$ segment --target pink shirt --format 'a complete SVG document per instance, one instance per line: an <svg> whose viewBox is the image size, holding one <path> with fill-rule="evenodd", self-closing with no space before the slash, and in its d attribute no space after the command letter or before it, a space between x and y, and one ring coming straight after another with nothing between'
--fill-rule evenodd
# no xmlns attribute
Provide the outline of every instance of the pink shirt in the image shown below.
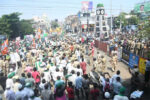
<svg viewBox="0 0 150 100"><path fill-rule="evenodd" d="M33 69L33 67L26 67L25 70L25 72L30 73L32 73Z"/></svg>
<svg viewBox="0 0 150 100"><path fill-rule="evenodd" d="M34 79L36 83L40 82L40 76L39 72L35 71L36 72L32 72L32 76Z"/></svg>

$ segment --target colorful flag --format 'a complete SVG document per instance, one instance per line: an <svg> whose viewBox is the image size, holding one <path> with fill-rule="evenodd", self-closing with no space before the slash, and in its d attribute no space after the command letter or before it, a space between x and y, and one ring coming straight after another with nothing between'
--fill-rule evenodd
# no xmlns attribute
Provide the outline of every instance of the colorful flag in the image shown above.
<svg viewBox="0 0 150 100"><path fill-rule="evenodd" d="M5 41L4 42L2 45L1 50L2 55L4 55L8 53L8 39Z"/></svg>

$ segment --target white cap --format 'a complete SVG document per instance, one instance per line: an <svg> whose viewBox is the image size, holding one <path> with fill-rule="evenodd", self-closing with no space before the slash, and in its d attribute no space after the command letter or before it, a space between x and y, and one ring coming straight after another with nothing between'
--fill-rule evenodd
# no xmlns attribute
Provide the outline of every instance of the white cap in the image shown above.
<svg viewBox="0 0 150 100"><path fill-rule="evenodd" d="M9 85L7 85L6 88L7 89L11 88L11 86Z"/></svg>
<svg viewBox="0 0 150 100"><path fill-rule="evenodd" d="M14 71L13 70L13 68L10 68L10 72Z"/></svg>
<svg viewBox="0 0 150 100"><path fill-rule="evenodd" d="M108 98L106 99L110 98L110 93L109 92L105 92L104 96L106 97L104 98Z"/></svg>

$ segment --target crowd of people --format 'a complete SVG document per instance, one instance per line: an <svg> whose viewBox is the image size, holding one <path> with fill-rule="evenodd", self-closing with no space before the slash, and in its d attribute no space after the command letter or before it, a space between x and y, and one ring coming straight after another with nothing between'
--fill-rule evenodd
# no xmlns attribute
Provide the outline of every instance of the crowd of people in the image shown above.
<svg viewBox="0 0 150 100"><path fill-rule="evenodd" d="M19 61L6 67L6 60L8 64L11 58L7 57L1 57L0 62L3 63L0 68L8 68L7 71L9 72L6 77L1 71L0 83L4 91L4 96L6 100L102 100L127 100L131 99L129 95L128 91L123 84L123 80L120 74L121 72L116 70L117 64L118 59L116 53L112 54L112 60L110 61L112 64L112 72L116 71L116 75L110 76L106 70L107 66L106 65L107 60L105 56L100 54L100 52L96 52L94 48L93 42L86 44L82 41L78 43L70 37L64 37L64 39L60 39L56 37L49 39L35 39L35 43L28 40L21 40L19 46L16 52L20 55L20 61ZM132 89L129 93L133 96L132 100L135 100L143 94L139 90L140 88L139 84L141 80L138 80L138 71L132 73ZM10 51L15 48L10 47ZM89 69L91 71L86 71Z"/></svg>
<svg viewBox="0 0 150 100"><path fill-rule="evenodd" d="M139 39L132 34L112 34L114 35L110 35L108 40L109 42L108 41L109 46L111 49L112 50L119 47L122 47L123 50L136 54L136 55L147 59L150 55L150 44L149 46L150 42L148 39L148 42L145 38L145 40Z"/></svg>

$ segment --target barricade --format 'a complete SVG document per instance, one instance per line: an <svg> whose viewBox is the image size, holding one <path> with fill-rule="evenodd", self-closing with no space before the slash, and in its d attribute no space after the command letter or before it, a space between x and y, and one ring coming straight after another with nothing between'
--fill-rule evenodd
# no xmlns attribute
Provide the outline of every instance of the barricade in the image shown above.
<svg viewBox="0 0 150 100"><path fill-rule="evenodd" d="M132 53L131 52L124 49L114 48L117 50L118 50L119 53L118 58L120 56L121 60L125 63L131 68L135 67L134 66L134 65L138 65L139 69L139 72L143 74L145 74L146 62L147 59L143 58ZM112 48L113 48L115 47L110 47L108 44L101 41L95 40L95 47L110 55L112 50ZM120 55L121 53L123 55Z"/></svg>
<svg viewBox="0 0 150 100"><path fill-rule="evenodd" d="M100 41L96 40L95 39L95 44L94 45L97 49L98 47L98 42Z"/></svg>
<svg viewBox="0 0 150 100"><path fill-rule="evenodd" d="M99 41L98 48L104 52L107 53L107 43L105 43L101 41Z"/></svg>

